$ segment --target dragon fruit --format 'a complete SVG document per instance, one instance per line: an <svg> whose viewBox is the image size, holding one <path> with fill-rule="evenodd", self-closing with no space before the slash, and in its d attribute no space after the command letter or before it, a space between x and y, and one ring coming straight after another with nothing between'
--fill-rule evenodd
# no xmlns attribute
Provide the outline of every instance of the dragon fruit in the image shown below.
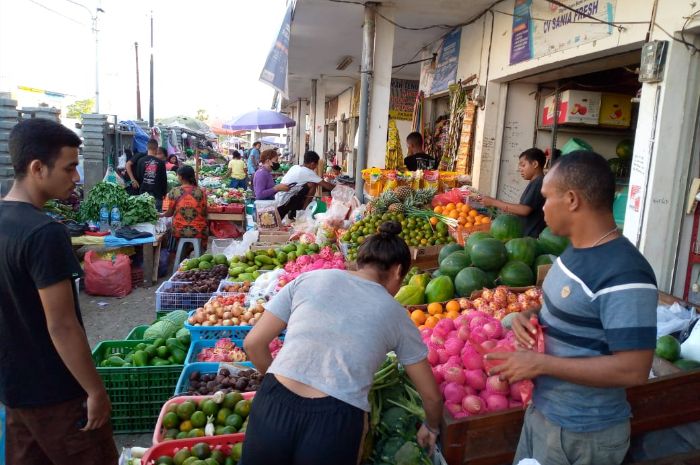
<svg viewBox="0 0 700 465"><path fill-rule="evenodd" d="M345 261L341 253L335 252L329 247L323 247L317 254L307 255L302 255L292 262L288 262L284 267L285 273L280 277L278 289L295 279L300 275L306 272L324 269L345 269Z"/></svg>

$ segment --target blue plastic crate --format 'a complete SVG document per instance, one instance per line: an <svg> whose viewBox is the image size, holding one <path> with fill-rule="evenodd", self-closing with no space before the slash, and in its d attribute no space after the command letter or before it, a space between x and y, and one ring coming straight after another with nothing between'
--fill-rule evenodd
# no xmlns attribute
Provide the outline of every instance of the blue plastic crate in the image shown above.
<svg viewBox="0 0 700 465"><path fill-rule="evenodd" d="M223 338L228 338L243 341L252 328L252 326L193 326L186 320L183 326L188 329L191 335L191 340L193 343L200 340L217 340ZM192 310L189 314L190 317L194 314L195 310Z"/></svg>
<svg viewBox="0 0 700 465"><path fill-rule="evenodd" d="M174 395L182 395L187 393L189 386L189 377L193 372L198 371L204 374L217 373L219 368L220 363L204 362L198 362L186 365L180 376L175 390ZM240 363L240 365L247 366L253 368L252 363L248 362L244 363Z"/></svg>
<svg viewBox="0 0 700 465"><path fill-rule="evenodd" d="M185 362L185 364L202 363L197 361L196 357L202 350L206 348L213 348L219 339L203 339L191 343ZM243 339L231 339L234 344L239 348L243 349Z"/></svg>

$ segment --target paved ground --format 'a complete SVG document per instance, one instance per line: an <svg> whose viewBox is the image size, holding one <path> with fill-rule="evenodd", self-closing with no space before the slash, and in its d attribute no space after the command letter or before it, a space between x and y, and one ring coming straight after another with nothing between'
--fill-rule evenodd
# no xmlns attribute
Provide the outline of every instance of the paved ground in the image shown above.
<svg viewBox="0 0 700 465"><path fill-rule="evenodd" d="M150 324L155 318L155 293L157 285L147 288L136 288L131 294L124 298L97 297L88 295L82 290L80 294L80 304L85 327L90 345L93 349L102 340L117 340L126 338L131 329L139 325ZM146 447L151 446L152 433L148 434L115 435L115 441L120 452L123 447L139 446Z"/></svg>

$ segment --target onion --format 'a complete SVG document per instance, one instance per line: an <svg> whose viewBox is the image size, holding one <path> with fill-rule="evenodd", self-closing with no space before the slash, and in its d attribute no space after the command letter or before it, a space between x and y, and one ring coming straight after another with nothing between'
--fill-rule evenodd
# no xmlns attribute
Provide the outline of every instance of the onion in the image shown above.
<svg viewBox="0 0 700 465"><path fill-rule="evenodd" d="M248 311L249 312L246 312L242 315L242 319L245 321L249 321L254 316L252 312Z"/></svg>
<svg viewBox="0 0 700 465"><path fill-rule="evenodd" d="M499 339L503 336L502 325L498 322L493 320L486 323L482 326L483 331L489 339Z"/></svg>
<svg viewBox="0 0 700 465"><path fill-rule="evenodd" d="M227 311L223 313L222 318L225 319L231 319L233 316L231 312L229 311Z"/></svg>
<svg viewBox="0 0 700 465"><path fill-rule="evenodd" d="M486 396L486 403L487 407L490 412L495 412L507 409L509 405L508 399L504 396L499 394L491 393Z"/></svg>
<svg viewBox="0 0 700 465"><path fill-rule="evenodd" d="M497 341L490 339L486 341L484 341L481 345L481 346L484 350L488 352L492 352L493 350L497 345Z"/></svg>
<svg viewBox="0 0 700 465"><path fill-rule="evenodd" d="M439 359L439 363L442 364L446 363L450 356L446 351L444 348L438 348L437 351Z"/></svg>
<svg viewBox="0 0 700 465"><path fill-rule="evenodd" d="M444 336L438 334L435 330L432 335L430 340L432 344L438 348L443 348L444 346Z"/></svg>
<svg viewBox="0 0 700 465"><path fill-rule="evenodd" d="M468 330L469 322L469 320L466 314L462 314L460 315L454 319L454 324L457 329L461 328L462 326L466 326Z"/></svg>
<svg viewBox="0 0 700 465"><path fill-rule="evenodd" d="M223 318L224 312L223 308L219 307L215 310L215 313L218 318Z"/></svg>
<svg viewBox="0 0 700 465"><path fill-rule="evenodd" d="M465 369L470 370L481 370L483 367L483 357L473 349L470 347L466 347L462 352L462 358L461 356L462 363Z"/></svg>
<svg viewBox="0 0 700 465"><path fill-rule="evenodd" d="M240 317L242 314L243 313L241 308L239 307L237 307L232 310L233 317Z"/></svg>
<svg viewBox="0 0 700 465"><path fill-rule="evenodd" d="M209 315L208 320L212 325L216 325L217 324L219 320L217 316L215 315Z"/></svg>
<svg viewBox="0 0 700 465"><path fill-rule="evenodd" d="M430 337L432 334L432 328L424 328L424 329L420 331L421 337L425 340L426 338L430 338Z"/></svg>
<svg viewBox="0 0 700 465"><path fill-rule="evenodd" d="M446 381L455 383L460 384L465 384L465 376L463 371L460 367L456 366L450 366L444 370L444 377Z"/></svg>
<svg viewBox="0 0 700 465"><path fill-rule="evenodd" d="M464 410L471 414L479 414L486 410L486 406L483 400L479 397L475 395L468 395L463 398L461 403L463 410Z"/></svg>
<svg viewBox="0 0 700 465"><path fill-rule="evenodd" d="M471 387L477 391L485 390L487 378L486 375L482 370L478 369L473 369L471 370L465 370L464 375L465 380L465 384Z"/></svg>
<svg viewBox="0 0 700 465"><path fill-rule="evenodd" d="M443 371L442 372L442 367L443 366L440 365L433 367L432 368L433 375L437 384L441 384L444 380Z"/></svg>
<svg viewBox="0 0 700 465"><path fill-rule="evenodd" d="M462 403L462 399L466 396L466 392L463 385L452 382L447 382L443 392L443 396L447 402L456 403L454 404Z"/></svg>
<svg viewBox="0 0 700 465"><path fill-rule="evenodd" d="M511 400L510 398L508 407L511 408L518 408L523 407L523 403L512 399Z"/></svg>
<svg viewBox="0 0 700 465"><path fill-rule="evenodd" d="M439 357L438 353L436 349L432 347L428 347L428 352L427 359L431 366L433 366L437 365L439 361Z"/></svg>
<svg viewBox="0 0 700 465"><path fill-rule="evenodd" d="M458 337L454 337L446 340L445 343L445 349L448 354L452 356L455 356L460 354L464 345L464 341Z"/></svg>
<svg viewBox="0 0 700 465"><path fill-rule="evenodd" d="M446 410L450 411L449 412L453 417L458 414L463 413L463 410L461 404L458 404L449 402L445 402L444 406Z"/></svg>
<svg viewBox="0 0 700 465"><path fill-rule="evenodd" d="M492 393L503 395L508 395L510 392L510 388L508 382L504 380L501 380L499 375L488 376L486 383L486 388L487 392Z"/></svg>
<svg viewBox="0 0 700 465"><path fill-rule="evenodd" d="M465 324L460 327L457 334L459 338L465 342L469 340L470 335L470 331L468 325L469 324Z"/></svg>
<svg viewBox="0 0 700 465"><path fill-rule="evenodd" d="M222 325L225 326L233 326L233 323L231 319L225 319L222 321Z"/></svg>

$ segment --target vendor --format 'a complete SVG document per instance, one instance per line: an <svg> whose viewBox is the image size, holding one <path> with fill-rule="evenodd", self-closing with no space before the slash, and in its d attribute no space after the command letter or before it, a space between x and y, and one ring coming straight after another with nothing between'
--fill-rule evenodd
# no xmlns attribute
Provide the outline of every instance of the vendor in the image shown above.
<svg viewBox="0 0 700 465"><path fill-rule="evenodd" d="M407 144L407 155L404 159L404 165L408 171L427 170L432 170L436 169L436 159L423 151L424 141L422 135L418 132L413 132L408 135L406 140Z"/></svg>
<svg viewBox="0 0 700 465"><path fill-rule="evenodd" d="M232 159L229 161L226 176L230 178L229 188L240 188L244 189L247 187L246 172L246 163L242 159L241 154L236 150L232 150Z"/></svg>
<svg viewBox="0 0 700 465"><path fill-rule="evenodd" d="M316 152L312 151L307 151L304 155L303 160L304 164L292 166L288 172L282 178L281 183L289 186L288 192L281 192L275 195L278 206L278 211L280 218L284 218L288 214L290 219L295 219L297 210L304 210L314 197L317 185L325 189L331 191L335 185L322 179L316 172L320 158Z"/></svg>
<svg viewBox="0 0 700 465"><path fill-rule="evenodd" d="M552 465L579 464L614 465L622 463L630 442L630 406L626 398L625 388L646 383L650 372L656 341L656 311L658 295L654 273L646 258L617 230L612 211L616 180L604 157L591 152L575 151L561 158L545 177L542 188L545 218L553 233L570 239L571 245L552 266L543 285L544 303L538 315L540 324L544 326L544 354L529 350L486 355L504 361L490 372L512 382L527 379L535 379L533 402L527 411L514 463L532 457L542 464ZM528 313L517 313L512 325L519 344L526 348L533 348L535 331Z"/></svg>
<svg viewBox="0 0 700 465"><path fill-rule="evenodd" d="M422 398L426 419L416 435L420 447L434 448L442 411L442 399L426 357L427 349L405 309L393 299L409 269L411 261L408 245L398 236L402 227L395 221L380 225L379 233L369 237L360 248L357 260L358 271L324 270L303 274L287 285L266 306L266 310L244 341L244 349L255 366L265 376L250 413L241 463L245 465L268 464L313 464L356 465L358 461L370 409L368 398L374 375L390 351L394 351ZM269 343L287 328L284 346L273 361Z"/></svg>
<svg viewBox="0 0 700 465"><path fill-rule="evenodd" d="M280 192L288 191L289 187L285 184L281 183L276 185L271 173L274 170L279 169L278 156L277 152L270 150L264 150L260 156L260 166L253 176L253 188L256 200L275 200L275 193Z"/></svg>
<svg viewBox="0 0 700 465"><path fill-rule="evenodd" d="M543 208L545 200L541 192L544 176L544 168L546 160L545 154L539 148L531 148L521 153L519 157L519 170L521 177L529 182L518 204L505 202L491 197L483 196L482 201L484 205L498 208L504 212L516 215L523 219L523 232L525 236L537 238L547 225L545 222Z"/></svg>
<svg viewBox="0 0 700 465"><path fill-rule="evenodd" d="M202 249L206 249L208 236L207 215L207 197L205 192L198 186L194 169L188 165L183 165L178 170L177 174L181 185L172 189L167 195L168 205L168 210L159 216L164 217L173 217L173 225L172 230L174 239L185 238L198 238L202 240Z"/></svg>
<svg viewBox="0 0 700 465"><path fill-rule="evenodd" d="M167 158L166 167L167 171L172 171L177 172L177 171L179 167L179 160L176 154L172 154ZM166 150L166 154L167 152L166 148L162 150Z"/></svg>

